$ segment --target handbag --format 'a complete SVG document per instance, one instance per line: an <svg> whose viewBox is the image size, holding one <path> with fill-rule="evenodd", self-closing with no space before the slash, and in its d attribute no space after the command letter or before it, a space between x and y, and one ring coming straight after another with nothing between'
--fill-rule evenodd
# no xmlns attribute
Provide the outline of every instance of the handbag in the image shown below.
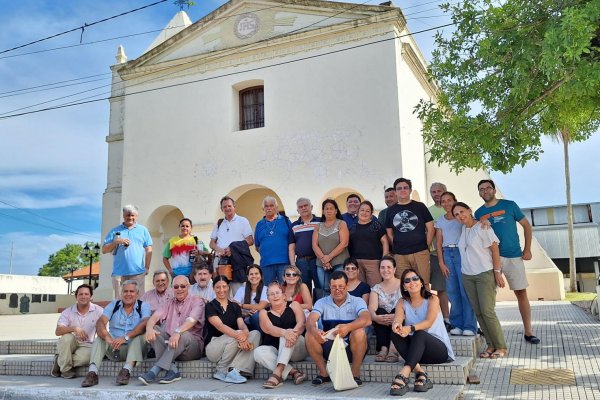
<svg viewBox="0 0 600 400"><path fill-rule="evenodd" d="M338 334L335 338L332 347L327 363L326 367L332 382L335 390L340 391L357 388L358 384L355 382L347 355L344 341Z"/></svg>

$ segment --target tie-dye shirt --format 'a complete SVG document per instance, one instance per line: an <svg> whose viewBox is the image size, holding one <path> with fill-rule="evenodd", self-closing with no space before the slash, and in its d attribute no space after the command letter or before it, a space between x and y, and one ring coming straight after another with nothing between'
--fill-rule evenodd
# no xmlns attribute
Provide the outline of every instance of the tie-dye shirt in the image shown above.
<svg viewBox="0 0 600 400"><path fill-rule="evenodd" d="M173 236L168 242L163 252L163 256L169 260L174 276L183 275L189 277L192 270L192 266L189 260L190 251L197 247L193 237L181 238L178 236Z"/></svg>

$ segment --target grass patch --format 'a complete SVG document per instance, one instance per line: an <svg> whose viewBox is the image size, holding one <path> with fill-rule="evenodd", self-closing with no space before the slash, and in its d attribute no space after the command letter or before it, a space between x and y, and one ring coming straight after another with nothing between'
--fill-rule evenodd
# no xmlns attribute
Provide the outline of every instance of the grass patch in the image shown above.
<svg viewBox="0 0 600 400"><path fill-rule="evenodd" d="M597 295L596 293L588 292L567 292L566 295L565 300L570 301L592 301Z"/></svg>

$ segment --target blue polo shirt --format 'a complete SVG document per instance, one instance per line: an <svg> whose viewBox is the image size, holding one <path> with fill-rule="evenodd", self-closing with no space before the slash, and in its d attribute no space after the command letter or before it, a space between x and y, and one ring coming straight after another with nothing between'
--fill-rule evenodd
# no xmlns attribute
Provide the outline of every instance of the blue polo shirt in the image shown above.
<svg viewBox="0 0 600 400"><path fill-rule="evenodd" d="M153 245L149 232L146 227L136 224L129 230L123 223L110 231L105 238L104 243L109 244L113 242L115 238L115 233L119 232L121 238L130 240L130 245L126 247L122 245L119 246L116 255L114 255L112 276L122 276L137 275L145 273L145 248Z"/></svg>
<svg viewBox="0 0 600 400"><path fill-rule="evenodd" d="M516 223L526 217L515 202L510 200L500 199L497 204L492 207L482 206L475 212L475 218L481 221L487 219L490 223L496 235L500 241L499 248L500 256L508 258L522 257L522 250L520 244Z"/></svg>
<svg viewBox="0 0 600 400"><path fill-rule="evenodd" d="M124 310L122 301L117 311L113 315L113 310L118 300L114 300L104 308L103 315L109 319L109 333L114 338L123 337L126 333L131 331L139 324L142 319L150 317L152 313L148 303L142 302L141 310L141 317L137 311L137 300L131 313L128 316Z"/></svg>
<svg viewBox="0 0 600 400"><path fill-rule="evenodd" d="M259 252L261 257L260 264L261 267L276 264L289 264L289 255L288 248L290 243L294 243L294 236L289 219L278 214L276 219L269 222L263 217L257 224L255 230L255 246L259 248Z"/></svg>
<svg viewBox="0 0 600 400"><path fill-rule="evenodd" d="M313 214L310 223L304 223L301 217L292 224L292 228L294 236L295 246L295 252L298 257L316 257L312 247L312 238L315 227L317 227L321 219Z"/></svg>
<svg viewBox="0 0 600 400"><path fill-rule="evenodd" d="M331 295L320 299L315 303L311 312L314 313L318 313L322 322L324 331L327 331L340 324L350 323L357 319L361 313L368 310L367 305L363 299L347 294L346 300L344 302L341 306L336 305Z"/></svg>

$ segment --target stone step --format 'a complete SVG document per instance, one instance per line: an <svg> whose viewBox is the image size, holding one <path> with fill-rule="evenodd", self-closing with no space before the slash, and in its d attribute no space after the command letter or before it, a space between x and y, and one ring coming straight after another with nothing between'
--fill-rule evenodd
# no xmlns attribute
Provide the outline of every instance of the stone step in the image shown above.
<svg viewBox="0 0 600 400"><path fill-rule="evenodd" d="M48 376L53 363L53 355L11 355L0 355L0 375ZM431 379L436 384L459 385L464 384L473 361L473 357L459 357L451 363L428 365L423 366ZM372 355L365 358L361 368L361 378L366 382L390 382L399 371L401 363L375 363ZM178 362L178 367L184 378L197 379L211 378L214 372L214 365L205 358L192 361ZM116 376L122 367L122 362L104 360L100 370L100 375L109 376ZM317 367L311 359L293 364L306 373L309 378L317 375ZM271 372L261 366L257 365L255 369L254 379L266 380ZM135 376L148 370L153 364L154 360L145 360L133 370ZM76 371L78 376L84 376L87 371L87 367L77 367Z"/></svg>
<svg viewBox="0 0 600 400"><path fill-rule="evenodd" d="M267 390L262 388L262 380L250 380L246 383L238 385L225 383L212 379L184 379L169 385L156 384L145 386L133 378L127 386L115 386L113 376L109 377L100 375L100 385L89 388L80 388L81 379L68 380L46 376L0 376L0 391L5 399L51 399L62 400L66 399L131 400L165 399L176 400L208 399L213 400L272 400L276 399L297 400L345 400L349 399L372 400L389 396L390 383L366 383L355 389L336 393L331 384L315 387L308 382L296 386L289 381L277 389ZM436 385L426 393L416 393L412 390L402 397L403 400L460 400L464 385Z"/></svg>
<svg viewBox="0 0 600 400"><path fill-rule="evenodd" d="M55 354L57 339L51 339L49 340L28 340L0 341L0 354ZM484 340L479 336L474 337L454 336L450 336L451 345L457 357L470 357L475 358L483 350ZM368 354L372 355L376 354L375 347L375 339L373 336L370 341L370 348Z"/></svg>

